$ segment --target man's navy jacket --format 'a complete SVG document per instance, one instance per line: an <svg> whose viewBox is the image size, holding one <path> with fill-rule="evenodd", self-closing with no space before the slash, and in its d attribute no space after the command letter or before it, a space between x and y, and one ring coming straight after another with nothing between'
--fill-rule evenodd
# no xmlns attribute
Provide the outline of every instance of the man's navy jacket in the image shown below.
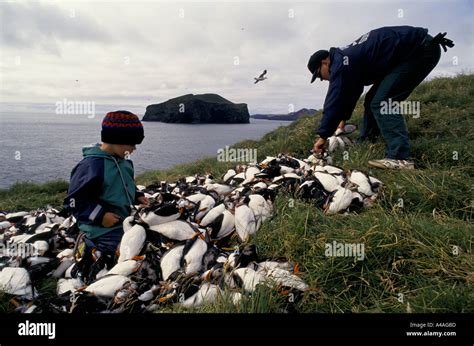
<svg viewBox="0 0 474 346"><path fill-rule="evenodd" d="M407 26L397 26L393 27L384 27L370 31L346 47L330 49L329 88L326 96L321 124L318 134L325 139L333 134L341 120L349 119L363 90L364 86L373 84L379 81L395 66L414 52L422 43L427 36L428 30L424 28Z"/></svg>

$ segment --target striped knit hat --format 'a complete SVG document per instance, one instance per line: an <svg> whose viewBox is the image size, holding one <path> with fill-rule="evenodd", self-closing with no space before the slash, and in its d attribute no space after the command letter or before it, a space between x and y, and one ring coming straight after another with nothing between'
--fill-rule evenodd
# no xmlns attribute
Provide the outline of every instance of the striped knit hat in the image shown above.
<svg viewBox="0 0 474 346"><path fill-rule="evenodd" d="M114 144L125 144L132 145L139 144L143 141L144 135L144 130L142 124L137 116L130 112L122 110L107 113L102 122L101 140L105 143Z"/></svg>

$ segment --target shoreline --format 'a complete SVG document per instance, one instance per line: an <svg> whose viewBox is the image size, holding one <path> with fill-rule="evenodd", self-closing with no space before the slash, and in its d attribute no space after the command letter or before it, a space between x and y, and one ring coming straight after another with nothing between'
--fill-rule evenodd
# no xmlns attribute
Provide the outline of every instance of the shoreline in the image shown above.
<svg viewBox="0 0 474 346"><path fill-rule="evenodd" d="M218 152L216 152L215 156L204 155L197 159L192 161L187 161L175 163L168 167L163 169L158 169L146 170L135 175L135 182L140 185L140 181L144 179L149 180L145 177L152 175L165 174L169 171L173 171L189 167L190 168L202 161L215 161L215 165L219 165L219 161L217 160ZM39 188L52 184L65 184L69 185L69 181L64 179L58 178L60 179L54 179L42 182L28 181L17 181L11 185L5 188L0 188L0 193L7 193L12 190L17 186L27 185ZM267 135L280 128L290 126L292 122L288 122L288 124L282 125L263 134L260 138L253 140L241 140L233 144L226 146L230 148L240 147L247 142L259 142ZM263 121L268 119L257 119ZM204 124L194 124L197 125L206 125ZM243 124L234 124L238 126ZM183 124L187 126L191 124ZM277 121L276 119L271 121ZM231 165L233 162L229 162Z"/></svg>
<svg viewBox="0 0 474 346"><path fill-rule="evenodd" d="M135 176L138 177L151 171L164 171L172 168L176 165L180 165L209 157L216 157L220 148L237 145L241 142L245 142L248 137L255 141L259 141L266 135L279 127L288 126L292 123L277 121L251 120L250 124L228 124L237 126L230 129L228 134L221 126L208 128L207 125L226 125L224 124L173 124L163 123L163 125L172 125L171 129L161 127L157 122L147 122L153 124L148 141L143 147L139 146L131 158L135 167ZM9 175L2 173L0 191L10 190L15 184L33 184L40 185L58 181L69 182L70 173L75 164L83 157L77 144L75 149L54 149L64 151L65 158L53 157L45 152L39 153L42 161L37 165L32 165L26 162L22 164L12 162L13 174ZM190 130L193 134L181 148L176 148L165 139L158 139L168 137L167 133L176 138L181 132L189 134ZM200 139L211 135L214 131L219 131L217 139L207 140ZM57 163L56 170L51 167L43 163L51 159ZM14 149L10 142L10 147L5 148L4 156ZM19 148L22 152L33 147ZM183 125L186 129L180 130L179 125ZM174 139L175 145L181 140ZM158 140L159 149L154 145ZM71 160L73 154L77 159ZM246 125L253 127L247 130ZM6 163L3 169L7 169ZM155 126L159 125L160 129Z"/></svg>

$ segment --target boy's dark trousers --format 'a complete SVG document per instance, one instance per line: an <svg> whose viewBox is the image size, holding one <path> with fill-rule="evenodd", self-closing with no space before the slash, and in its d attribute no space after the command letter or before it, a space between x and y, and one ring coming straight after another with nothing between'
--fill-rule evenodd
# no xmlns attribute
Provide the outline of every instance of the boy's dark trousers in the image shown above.
<svg viewBox="0 0 474 346"><path fill-rule="evenodd" d="M84 243L80 260L77 261L78 269L86 281L86 283L94 281L97 273L106 266L110 270L115 263L115 254L124 232L122 228L119 228L91 240L86 237L84 233L77 239L77 243L83 241Z"/></svg>
<svg viewBox="0 0 474 346"><path fill-rule="evenodd" d="M439 44L433 41L433 37L428 35L423 43L413 54L389 71L383 79L373 85L365 96L364 106L365 110L363 122L359 139L359 143L365 140L373 141L381 133L386 143L386 158L401 160L405 160L410 157L408 132L403 114L390 112L387 114L382 114L381 110L384 102L388 105L390 99L393 105L394 100L399 102L405 100L411 93L425 78L433 69L437 64L440 58L441 50Z"/></svg>

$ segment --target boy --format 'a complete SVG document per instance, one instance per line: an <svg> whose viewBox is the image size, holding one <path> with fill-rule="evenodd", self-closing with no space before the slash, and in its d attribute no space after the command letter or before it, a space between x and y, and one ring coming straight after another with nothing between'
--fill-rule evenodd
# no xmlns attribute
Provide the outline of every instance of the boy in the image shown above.
<svg viewBox="0 0 474 346"><path fill-rule="evenodd" d="M106 266L109 270L114 264L115 260L114 255L123 235L122 220L130 215L132 204L148 204L148 200L142 193L138 192L134 180L133 162L125 158L136 149L136 145L141 143L144 137L144 132L142 124L136 115L127 111L108 112L102 122L101 143L91 147L82 148L84 157L72 170L68 193L64 201L65 207L70 210L78 221L78 225L81 232L76 242L75 254L76 264L72 274L82 276L88 284L95 279L95 275Z"/></svg>

